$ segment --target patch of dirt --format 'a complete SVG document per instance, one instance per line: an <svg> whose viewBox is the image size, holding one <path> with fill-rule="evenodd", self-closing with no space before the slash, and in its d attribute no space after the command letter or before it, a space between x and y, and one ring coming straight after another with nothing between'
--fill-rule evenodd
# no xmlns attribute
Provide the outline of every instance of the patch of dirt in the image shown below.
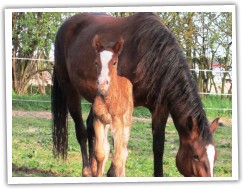
<svg viewBox="0 0 243 189"><path fill-rule="evenodd" d="M35 128L30 128L24 132L30 133L34 133L39 129Z"/></svg>
<svg viewBox="0 0 243 189"><path fill-rule="evenodd" d="M51 112L47 111L26 111L12 110L12 116L17 117L36 117L40 118L51 119L52 117Z"/></svg>
<svg viewBox="0 0 243 189"><path fill-rule="evenodd" d="M52 117L51 112L49 111L28 111L16 110L12 110L12 116L17 117L36 117L40 118L51 119ZM220 121L220 126L231 126L232 124L232 119L230 118L225 118L221 117L219 121ZM136 122L142 122L151 123L151 118L147 118L133 117L133 121ZM169 123L173 123L173 120L169 117L167 122ZM210 119L209 121L211 122L214 121Z"/></svg>
<svg viewBox="0 0 243 189"><path fill-rule="evenodd" d="M38 168L30 168L26 166L23 166L19 167L14 164L12 164L12 171L16 173L22 173L27 176L30 175L35 175L39 176L37 175L53 176L69 176L67 175L62 175L59 173L54 172L50 170L49 171L37 169Z"/></svg>

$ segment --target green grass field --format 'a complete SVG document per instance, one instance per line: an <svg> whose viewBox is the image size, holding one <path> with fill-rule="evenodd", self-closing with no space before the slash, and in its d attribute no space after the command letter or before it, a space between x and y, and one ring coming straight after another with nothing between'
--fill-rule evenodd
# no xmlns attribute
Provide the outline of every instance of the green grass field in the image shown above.
<svg viewBox="0 0 243 189"><path fill-rule="evenodd" d="M58 176L79 177L81 174L81 161L80 148L75 136L73 121L70 118L69 135L69 149L67 161L57 160L53 158L52 152L51 129L51 120L34 117L12 117L12 154L13 176L17 177L21 176L34 177L53 177ZM153 171L152 137L151 127L151 123L141 122L133 122L133 126L128 146L129 152L126 168L126 176L131 177L153 177ZM232 173L231 164L232 166L232 128L231 124L220 126L214 134L217 148L219 151L219 155L215 165L215 177L231 177ZM182 176L178 171L175 165L175 159L178 148L178 135L173 124L167 122L166 133L164 164L164 175L167 177L178 177ZM50 104L45 102L31 102L25 101L23 102L13 101L13 110L41 111L45 110L50 111ZM211 105L213 108L214 106L231 108L231 103L230 99L222 101L215 99L211 99ZM13 94L13 99L41 99L44 101L49 101L49 96L43 96L39 95L31 96L18 96ZM145 109L140 107L135 109L134 116L139 117L150 117L150 113ZM218 112L213 114L213 115L207 112L208 116L213 118L217 116L231 118L231 112ZM85 104L83 108L84 114L84 118L86 119L90 104ZM109 160L106 166L106 171L108 170L111 159L111 154ZM210 99L203 99L203 102L210 104ZM212 103L217 100L218 105Z"/></svg>

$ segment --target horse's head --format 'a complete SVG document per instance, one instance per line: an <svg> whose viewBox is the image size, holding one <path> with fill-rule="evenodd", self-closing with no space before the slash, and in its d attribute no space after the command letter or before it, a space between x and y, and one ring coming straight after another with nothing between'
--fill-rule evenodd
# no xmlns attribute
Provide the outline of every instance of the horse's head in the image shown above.
<svg viewBox="0 0 243 189"><path fill-rule="evenodd" d="M204 137L198 127L198 123L190 117L188 120L186 125L187 129L187 134L180 136L180 145L178 153L176 157L176 164L178 169L182 175L189 177L208 177L213 176L214 163L217 157L217 153L212 136L212 133L217 129L218 125L219 118L216 118L212 123L209 128L204 128Z"/></svg>
<svg viewBox="0 0 243 189"><path fill-rule="evenodd" d="M101 95L105 95L110 85L112 78L116 77L117 74L118 56L121 52L123 45L124 41L121 37L117 37L114 42L114 40L109 40L109 36L104 40L103 41L101 37L97 35L93 38L93 47L95 48L97 56L96 57L95 63L97 68L98 78L96 82L98 90L98 91Z"/></svg>

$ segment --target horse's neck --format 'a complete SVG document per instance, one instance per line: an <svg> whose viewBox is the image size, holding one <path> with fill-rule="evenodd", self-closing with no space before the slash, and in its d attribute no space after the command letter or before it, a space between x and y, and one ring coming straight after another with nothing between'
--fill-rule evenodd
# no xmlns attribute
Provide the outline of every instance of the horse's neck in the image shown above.
<svg viewBox="0 0 243 189"><path fill-rule="evenodd" d="M174 123L180 135L180 133L183 133L188 131L188 119L191 117L194 121L198 122L200 120L207 120L203 107L201 100L197 92L198 91L190 91L190 94L188 94L188 97L180 98L180 96L174 96L175 100L172 106L171 105L170 113L172 117Z"/></svg>
<svg viewBox="0 0 243 189"><path fill-rule="evenodd" d="M209 140L205 138L210 138L212 135L210 131L210 128L208 124L208 121L205 114L203 108L202 110L201 107L197 110L197 113L194 113L195 110L190 110L187 112L185 111L184 113L178 112L179 115L176 115L176 113L171 113L172 118L175 126L178 132L180 141L180 144L187 143L193 140L199 136L206 140Z"/></svg>

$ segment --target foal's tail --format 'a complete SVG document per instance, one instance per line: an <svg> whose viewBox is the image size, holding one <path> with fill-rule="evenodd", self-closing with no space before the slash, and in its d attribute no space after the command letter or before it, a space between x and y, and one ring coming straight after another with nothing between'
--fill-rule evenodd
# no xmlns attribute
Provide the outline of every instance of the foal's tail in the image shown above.
<svg viewBox="0 0 243 189"><path fill-rule="evenodd" d="M52 114L52 118L53 122L52 127L53 150L54 156L57 157L61 156L65 160L67 156L68 140L68 129L67 114L68 114L66 97L60 87L55 74L55 71L53 71L53 84L51 96L51 102L52 108L51 106Z"/></svg>

